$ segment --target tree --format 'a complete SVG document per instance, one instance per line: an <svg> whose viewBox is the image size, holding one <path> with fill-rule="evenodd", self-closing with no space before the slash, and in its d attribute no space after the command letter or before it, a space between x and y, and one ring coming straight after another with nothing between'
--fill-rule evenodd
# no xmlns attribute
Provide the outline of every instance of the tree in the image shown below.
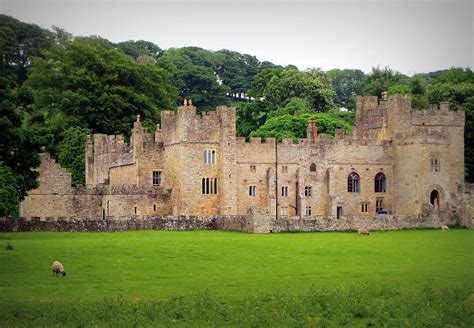
<svg viewBox="0 0 474 328"><path fill-rule="evenodd" d="M178 97L176 91L168 82L170 75L164 70L151 64L139 64L121 52L110 47L108 43L96 38L80 38L55 45L44 53L46 58L38 60L32 68L26 85L34 89L36 111L35 116L44 116L44 124L52 129L54 136L59 137L62 131L70 127L76 126L91 129L93 133L129 134L130 126L138 113L158 123L160 109L172 107Z"/></svg>
<svg viewBox="0 0 474 328"><path fill-rule="evenodd" d="M20 191L20 185L18 182L18 176L7 166L2 162L0 162L0 217L3 216L12 215L17 209L20 202L22 198Z"/></svg>
<svg viewBox="0 0 474 328"><path fill-rule="evenodd" d="M261 125L265 122L267 115L263 102L259 101L255 101L251 102L238 102L236 105L237 127L237 136L244 137L248 137L252 131L254 131Z"/></svg>
<svg viewBox="0 0 474 328"><path fill-rule="evenodd" d="M308 101L313 111L324 112L334 108L333 98L335 94L334 90L326 85L321 79L313 77L309 75L294 69L285 69L277 75L273 76L264 89L265 105L268 112L279 107L285 106L290 99L297 97Z"/></svg>
<svg viewBox="0 0 474 328"><path fill-rule="evenodd" d="M411 94L412 91L410 86L406 84L397 84L395 85L389 86L387 90L388 95L400 94L401 95L407 95Z"/></svg>
<svg viewBox="0 0 474 328"><path fill-rule="evenodd" d="M21 85L27 78L27 71L32 65L34 57L41 57L44 50L50 48L53 42L53 35L50 31L43 29L36 25L24 23L11 17L4 15L0 15L0 75L5 76L11 74L15 75L17 83Z"/></svg>
<svg viewBox="0 0 474 328"><path fill-rule="evenodd" d="M85 143L87 135L92 134L89 129L77 127L70 127L62 133L62 140L58 146L58 154L57 156L60 164L70 172L72 176L72 183L76 185L80 184L85 186Z"/></svg>
<svg viewBox="0 0 474 328"><path fill-rule="evenodd" d="M28 95L28 90L24 90L16 84L14 76L11 75L6 77L0 77L0 129L2 137L0 139L0 160L1 164L9 169L8 173L3 173L9 177L13 173L15 182L16 189L21 198L26 195L27 190L37 186L36 178L38 173L33 169L39 166L39 154L38 156L39 144L43 141L38 135L36 129L29 129L24 127L22 123L23 116L25 115L25 108L29 108L31 99Z"/></svg>
<svg viewBox="0 0 474 328"><path fill-rule="evenodd" d="M355 86L360 83L364 79L365 75L361 70L355 69L346 69L342 70L334 69L327 72L328 77L330 82L336 93L334 101L337 104L344 107L353 109L355 106Z"/></svg>
<svg viewBox="0 0 474 328"><path fill-rule="evenodd" d="M143 63L148 62L152 63L156 63L157 59L163 55L164 51L160 47L153 43L148 41L143 40L135 41L131 40L129 41L121 42L116 44L116 47L121 50L127 55L131 57L137 61Z"/></svg>
<svg viewBox="0 0 474 328"><path fill-rule="evenodd" d="M407 77L398 72L394 71L388 67L382 68L377 67L373 68L370 74L365 76L361 83L357 84L355 87L356 94L361 95L365 95L380 96L383 91L387 91L390 86L398 84L403 84L407 79Z"/></svg>
<svg viewBox="0 0 474 328"><path fill-rule="evenodd" d="M306 137L306 130L309 120L316 120L318 128L318 132L334 135L336 127L343 127L346 132L350 132L351 126L348 122L336 117L331 113L318 113L312 114L291 115L287 114L269 119L260 127L249 135L253 137L260 137L262 138L275 137L279 140L286 138L290 138L294 140Z"/></svg>
<svg viewBox="0 0 474 328"><path fill-rule="evenodd" d="M219 83L218 77L211 68L194 64L191 58L186 54L190 50L174 49L169 49L164 54L157 62L158 65L171 73L173 84L179 91L179 96L176 100L176 105L182 98L192 98L194 104L202 110L210 110L220 105L225 105L230 102L226 97L229 88Z"/></svg>
<svg viewBox="0 0 474 328"><path fill-rule="evenodd" d="M264 69L263 69L257 74L253 78L249 92L248 91L249 95L253 96L257 98L263 97L265 88L269 82L272 78L280 73L284 69L281 67L269 67Z"/></svg>

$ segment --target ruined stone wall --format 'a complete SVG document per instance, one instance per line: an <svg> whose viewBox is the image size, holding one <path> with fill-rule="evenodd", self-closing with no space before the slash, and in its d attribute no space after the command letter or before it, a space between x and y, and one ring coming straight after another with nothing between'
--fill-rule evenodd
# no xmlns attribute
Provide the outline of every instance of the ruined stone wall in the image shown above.
<svg viewBox="0 0 474 328"><path fill-rule="evenodd" d="M130 149L124 142L123 136L106 135L102 134L95 134L94 137L93 173L94 177L91 185L94 186L107 182L109 177L109 168L113 162L121 159Z"/></svg>
<svg viewBox="0 0 474 328"><path fill-rule="evenodd" d="M71 187L71 176L68 172L52 159L48 153L41 153L41 163L39 169L39 188L30 191L20 205L20 216L27 217L31 217L35 216L42 217L69 216L78 216L76 217L95 215L100 215L101 194L101 190L94 188Z"/></svg>

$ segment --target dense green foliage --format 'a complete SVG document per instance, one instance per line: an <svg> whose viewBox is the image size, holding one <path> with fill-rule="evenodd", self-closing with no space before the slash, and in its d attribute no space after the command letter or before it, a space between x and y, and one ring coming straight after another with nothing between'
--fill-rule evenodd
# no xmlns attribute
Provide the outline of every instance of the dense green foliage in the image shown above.
<svg viewBox="0 0 474 328"><path fill-rule="evenodd" d="M50 127L56 137L65 129L71 127L78 127L89 128L94 132L111 133L128 133L131 125L137 114L141 114L143 118L149 118L156 122L159 118L159 109L171 107L176 97L175 91L168 83L169 74L164 70L150 64L139 64L131 58L109 46L98 38L76 38L75 40L67 41L54 45L51 49L44 52L44 58L37 61L30 71L27 85L34 89L36 110L37 115L42 114L46 125Z"/></svg>
<svg viewBox="0 0 474 328"><path fill-rule="evenodd" d="M304 114L294 115L286 114L270 118L261 126L249 135L253 137L260 137L264 138L271 137L275 137L279 140L286 138L290 138L297 142L298 138L306 138L306 129L309 120L316 120L318 128L318 133L327 133L334 136L336 127L342 127L347 134L351 129L351 125L347 122L331 113L319 113L315 114Z"/></svg>
<svg viewBox="0 0 474 328"><path fill-rule="evenodd" d="M18 176L7 166L0 162L0 216L4 216L16 212L17 204L21 201L20 187L18 181Z"/></svg>
<svg viewBox="0 0 474 328"><path fill-rule="evenodd" d="M298 97L309 102L314 111L320 112L324 112L334 108L333 97L334 99L334 91L322 79L294 69L285 69L278 74L272 77L264 89L265 104L268 110L273 110L281 106L285 106L290 99Z"/></svg>
<svg viewBox="0 0 474 328"><path fill-rule="evenodd" d="M334 100L334 102L344 107L353 109L355 106L355 94L354 90L357 85L362 81L365 75L361 70L356 70L346 69L344 70L334 69L327 72L327 75L336 93Z"/></svg>
<svg viewBox="0 0 474 328"><path fill-rule="evenodd" d="M49 326L57 324L79 326L125 325L240 326L368 326L439 327L450 326L472 326L474 318L474 292L473 231L455 229L447 233L439 230L374 232L367 237L352 233L305 233L258 235L213 231L168 232L164 231L141 231L114 233L0 233L0 325ZM53 277L50 264L55 260L62 261L67 277ZM7 243L13 244L13 251L4 250Z"/></svg>
<svg viewBox="0 0 474 328"><path fill-rule="evenodd" d="M58 159L62 166L72 173L72 183L75 185L84 184L85 178L85 143L87 136L92 133L89 129L77 127L70 127L62 133L62 140L59 144L58 149Z"/></svg>

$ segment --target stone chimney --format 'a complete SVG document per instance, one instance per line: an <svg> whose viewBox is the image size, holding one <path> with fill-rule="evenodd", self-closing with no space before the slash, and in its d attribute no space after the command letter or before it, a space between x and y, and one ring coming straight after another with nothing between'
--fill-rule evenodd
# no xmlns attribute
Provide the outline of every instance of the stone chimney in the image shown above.
<svg viewBox="0 0 474 328"><path fill-rule="evenodd" d="M317 141L318 136L318 132L316 122L315 120L310 120L308 121L307 132L307 138L308 142L313 144L314 143Z"/></svg>
<svg viewBox="0 0 474 328"><path fill-rule="evenodd" d="M85 146L85 180L86 186L90 185L90 186L94 184L94 162L93 145L90 134L89 136L88 134L86 139Z"/></svg>
<svg viewBox="0 0 474 328"><path fill-rule="evenodd" d="M136 156L141 153L142 153L143 149L143 130L142 125L140 119L140 114L137 114L137 119L134 123L132 133L132 140L134 152L134 156Z"/></svg>

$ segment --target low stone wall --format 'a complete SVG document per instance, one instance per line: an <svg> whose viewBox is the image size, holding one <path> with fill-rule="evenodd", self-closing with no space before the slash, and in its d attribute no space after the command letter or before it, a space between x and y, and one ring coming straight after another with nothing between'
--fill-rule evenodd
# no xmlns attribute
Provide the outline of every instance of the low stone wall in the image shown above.
<svg viewBox="0 0 474 328"><path fill-rule="evenodd" d="M215 218L179 217L151 217L139 218L132 217L130 218L111 219L89 218L82 219L72 218L50 218L42 219L36 218L28 219L20 218L17 222L10 219L0 219L0 231L38 231L71 232L85 232L92 231L96 232L105 231L148 230L208 230L215 229Z"/></svg>
<svg viewBox="0 0 474 328"><path fill-rule="evenodd" d="M323 231L343 231L356 230L360 228L366 228L372 231L379 230L393 230L408 229L431 228L438 228L443 225L455 225L456 221L449 218L445 219L438 217L423 218L419 216L405 216L401 217L395 216L387 216L386 218L368 217L346 217L338 219L332 217L308 220L292 219L274 220L271 226L273 232Z"/></svg>
<svg viewBox="0 0 474 328"><path fill-rule="evenodd" d="M267 211L253 208L244 216L225 216L207 217L185 216L139 217L101 218L47 218L43 219L37 218L26 219L21 218L17 221L7 218L0 218L0 231L38 231L71 232L145 230L224 230L256 233L289 232L344 231L366 228L370 230L390 230L428 228L438 228L442 225L453 225L457 224L456 217L434 216L425 217L421 216L389 216L385 218L363 217L345 217L338 219L333 217L308 219L286 218L277 220L273 217L269 216Z"/></svg>

